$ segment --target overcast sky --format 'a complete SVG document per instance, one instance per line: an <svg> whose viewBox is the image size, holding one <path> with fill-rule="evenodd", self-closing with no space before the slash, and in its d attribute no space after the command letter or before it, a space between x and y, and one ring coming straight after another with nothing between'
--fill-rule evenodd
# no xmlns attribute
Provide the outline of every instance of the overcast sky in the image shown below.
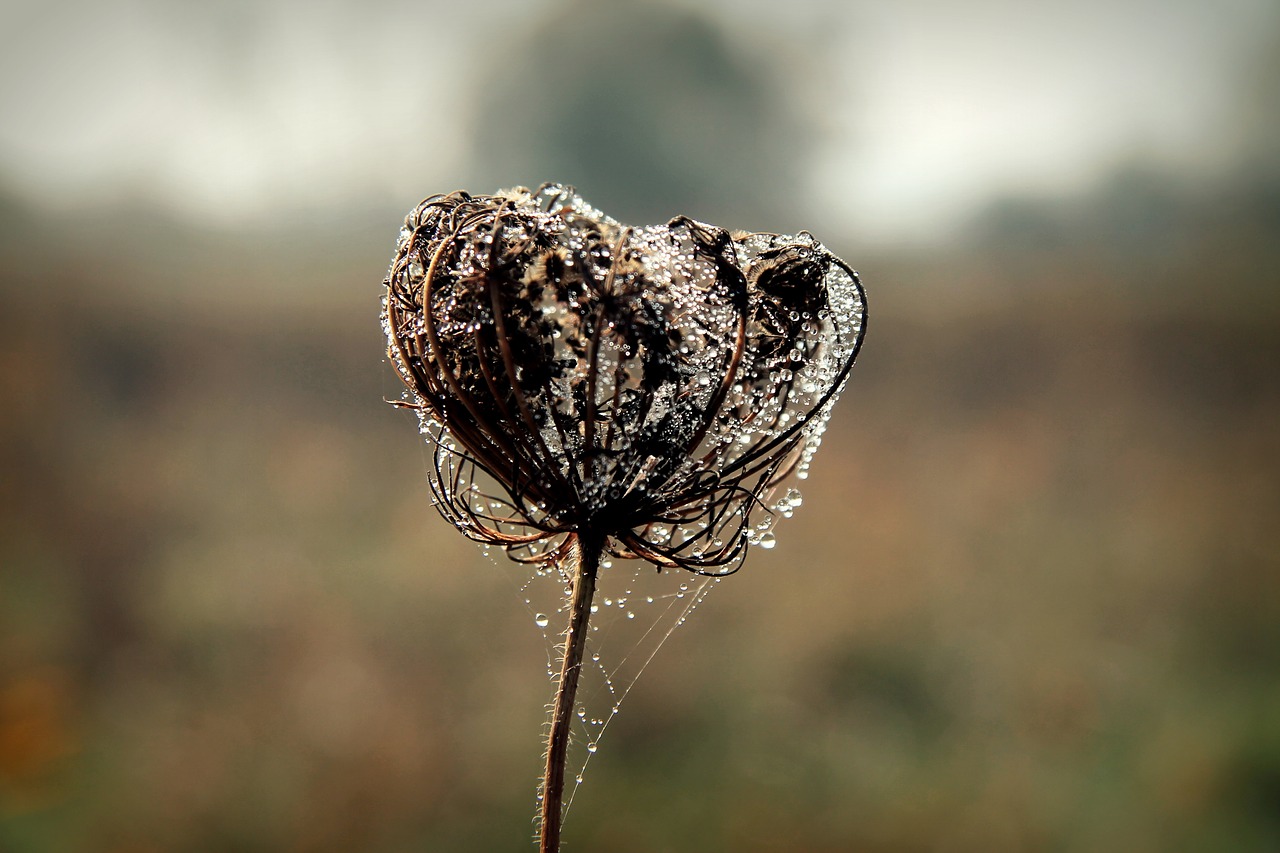
<svg viewBox="0 0 1280 853"><path fill-rule="evenodd" d="M284 210L337 208L371 198L403 198L406 207L430 191L453 189L470 166L467 135L479 98L453 70L466 61L485 63L487 46L528 33L552 5L551 0L451 3L230 0L202 4L164 0L49 3L45 0L0 0L0 182L59 206L117 196L152 199L181 213L248 225ZM768 58L815 118L818 156L807 167L809 201L818 214L875 242L945 232L992 195L1014 192L1069 193L1087 188L1118 163L1138 159L1190 175L1211 174L1225 159L1244 69L1274 36L1278 5L1270 0L1092 0L1046 3L994 0L864 3L812 0L689 0L678 5L705 11L744 49Z"/></svg>

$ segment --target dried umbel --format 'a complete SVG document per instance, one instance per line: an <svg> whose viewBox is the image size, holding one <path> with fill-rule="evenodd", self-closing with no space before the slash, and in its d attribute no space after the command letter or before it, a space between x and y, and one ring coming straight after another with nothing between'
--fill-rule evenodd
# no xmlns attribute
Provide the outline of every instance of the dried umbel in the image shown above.
<svg viewBox="0 0 1280 853"><path fill-rule="evenodd" d="M435 448L430 480L441 514L474 540L501 546L517 561L559 561L582 534L597 540L606 554L709 575L734 572L754 540L770 544L774 513L789 513L796 493L777 494L779 484L794 471L803 477L863 338L866 300L856 274L809 235L733 233L681 217L659 226L629 228L604 215L564 186L547 185L534 192L520 188L485 197L459 192L427 199L407 216L387 280L384 320L393 359Z"/></svg>
<svg viewBox="0 0 1280 853"><path fill-rule="evenodd" d="M790 515L799 493L775 494L790 473L803 477L863 339L866 301L856 274L809 235L736 234L681 217L661 226L629 228L600 213L566 187L546 185L533 192L520 188L485 197L459 192L427 199L407 216L386 282L383 320L393 361L410 394L400 405L415 409L434 448L429 477L441 514L472 539L505 548L515 560L553 566L573 585L540 796L540 850L559 849L565 763L592 602L603 556L646 559L657 566L720 576L738 569L751 542L771 546L774 514Z"/></svg>

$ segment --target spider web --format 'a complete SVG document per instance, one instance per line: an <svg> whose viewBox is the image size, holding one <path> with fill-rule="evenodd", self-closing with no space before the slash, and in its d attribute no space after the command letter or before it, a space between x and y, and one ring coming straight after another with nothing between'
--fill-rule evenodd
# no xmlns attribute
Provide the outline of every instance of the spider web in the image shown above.
<svg viewBox="0 0 1280 853"><path fill-rule="evenodd" d="M683 626L722 578L701 576L680 570L656 571L653 565L641 560L612 560L606 556L601 560L589 624L587 641L571 725L563 814L567 816L589 766L630 691L670 637ZM568 622L572 579L570 567L543 566L531 571L486 548L486 552L516 582L518 599L543 639L552 693L560 671L565 627ZM553 702L549 702L544 737L549 726Z"/></svg>

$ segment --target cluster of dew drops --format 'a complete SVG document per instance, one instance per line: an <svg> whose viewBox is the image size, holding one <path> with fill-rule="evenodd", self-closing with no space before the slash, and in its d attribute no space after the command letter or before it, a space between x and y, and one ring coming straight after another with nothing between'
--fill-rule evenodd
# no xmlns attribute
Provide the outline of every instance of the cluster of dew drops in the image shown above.
<svg viewBox="0 0 1280 853"><path fill-rule="evenodd" d="M860 337L863 307L860 288L840 264L830 264L823 283L825 300L821 305L793 306L789 313L796 339L790 345L756 355L757 338L748 343L747 356L703 439L681 464L682 473L664 475L668 481L695 481L704 467L720 473L801 426L794 476L805 480L839 392ZM632 437L658 427L667 416L692 422L715 401L725 363L724 337L740 315L707 255L698 253L687 231L667 225L629 229L627 255L643 267L644 290L628 298L659 304L680 335L678 380L658 386L643 421L619 428L611 453L626 454ZM588 248L576 221L589 220L620 231L621 225L563 187L549 187L534 193L519 189L498 194L514 201L526 216L503 226L502 240L516 244L538 230L568 246L566 262L589 253L605 267L616 261L605 247ZM774 547L774 517L790 517L801 500L793 488L775 502L763 494L764 503L746 502L731 514L741 518L740 526L723 516L718 530L708 531L705 522L652 524L647 533L656 544L678 548L689 542L698 558L705 543L716 549L738 537L766 549ZM503 512L447 456L457 449L433 412L419 408L422 431L435 440L441 466L454 478L454 493L479 513ZM821 253L827 252L807 231L794 236L751 234L734 240L735 259L744 269L783 246ZM637 477L628 483L615 480L608 469L582 476L587 502L616 500L639 483L647 469L597 459L595 463ZM615 375L633 384L641 372L606 335L595 366L601 400L610 398ZM553 419L547 418L540 439L567 467L578 454L564 446ZM585 374L589 369L562 339L559 326L552 326L556 359L578 362L571 375ZM564 407L573 396L566 376L557 377L546 404ZM494 237L484 232L477 248L468 243L460 260L471 270ZM422 207L407 216L397 249L408 247ZM566 311L566 304L547 296L539 307L544 315ZM415 280L426 274L416 257L402 273ZM541 208L553 196L566 202L554 211ZM438 306L446 323L454 305Z"/></svg>

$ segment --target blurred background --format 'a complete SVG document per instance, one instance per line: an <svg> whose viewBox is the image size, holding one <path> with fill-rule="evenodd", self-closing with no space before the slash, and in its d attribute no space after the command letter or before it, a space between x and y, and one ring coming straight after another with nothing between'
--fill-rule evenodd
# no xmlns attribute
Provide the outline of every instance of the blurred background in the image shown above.
<svg viewBox="0 0 1280 853"><path fill-rule="evenodd" d="M416 424L382 400L399 394L377 321L382 280L404 212L432 192L566 181L611 215L640 225L683 213L735 229L810 230L862 272L870 297L869 337L793 519L674 636L634 688L578 795L566 829L566 850L833 853L837 851L1274 851L1280 845L1280 10L1272 0L865 2L751 0L403 2L5 0L0 6L0 850L18 853L197 851L487 851L528 849L548 686L544 639L518 604L508 577L431 510Z"/></svg>

